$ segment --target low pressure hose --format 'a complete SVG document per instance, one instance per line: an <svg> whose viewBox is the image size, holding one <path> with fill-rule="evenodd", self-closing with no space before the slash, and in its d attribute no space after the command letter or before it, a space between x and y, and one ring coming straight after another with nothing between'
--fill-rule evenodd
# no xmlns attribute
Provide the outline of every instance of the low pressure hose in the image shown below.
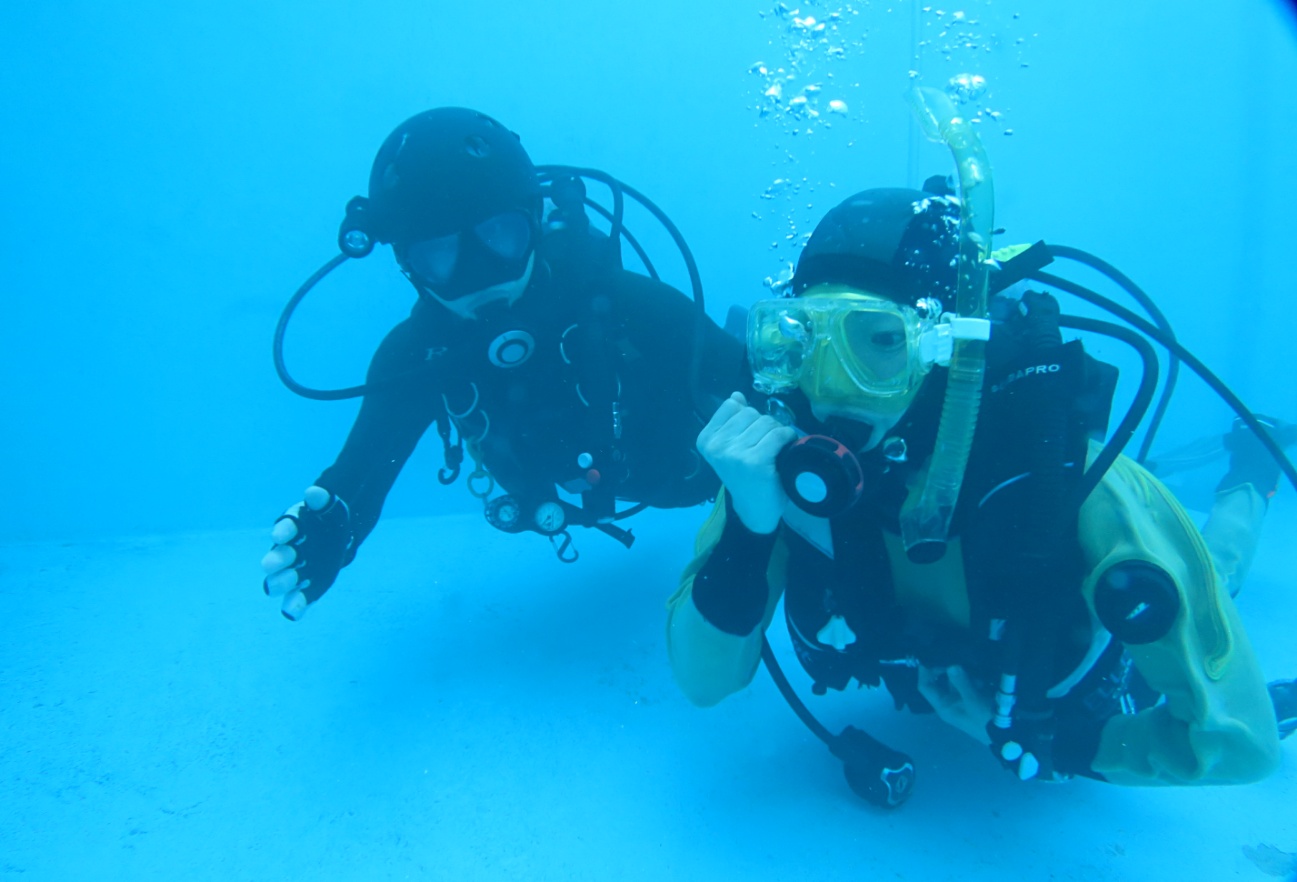
<svg viewBox="0 0 1297 882"><path fill-rule="evenodd" d="M278 321L273 340L273 360L278 377L287 388L299 396L314 400L334 401L363 396L367 386L362 385L332 390L313 389L297 382L288 371L283 352L285 336L290 319L303 298L325 277L340 265L351 258L347 253L340 253L324 264L301 285L287 303Z"/></svg>

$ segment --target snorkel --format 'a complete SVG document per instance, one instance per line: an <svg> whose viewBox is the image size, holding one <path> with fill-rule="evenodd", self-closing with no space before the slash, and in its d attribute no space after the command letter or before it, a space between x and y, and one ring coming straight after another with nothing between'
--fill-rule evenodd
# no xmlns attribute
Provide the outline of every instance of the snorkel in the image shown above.
<svg viewBox="0 0 1297 882"><path fill-rule="evenodd" d="M988 279L993 223L994 197L990 165L980 140L969 121L958 114L949 97L934 88L916 86L907 94L926 137L947 144L955 160L961 202L955 314L947 314L955 340L948 371L948 381L935 446L921 492L900 514L902 542L910 559L918 563L934 562L943 555L973 442L980 407L985 368L986 344L990 334L988 315Z"/></svg>

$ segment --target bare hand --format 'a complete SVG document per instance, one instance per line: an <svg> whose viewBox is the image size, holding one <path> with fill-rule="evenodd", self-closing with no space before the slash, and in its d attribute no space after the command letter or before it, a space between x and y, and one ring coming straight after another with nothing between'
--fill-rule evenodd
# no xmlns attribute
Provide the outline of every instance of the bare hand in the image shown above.
<svg viewBox="0 0 1297 882"><path fill-rule="evenodd" d="M735 512L746 527L755 533L771 533L777 528L787 500L775 468L775 460L780 451L797 437L796 431L749 406L741 393L736 392L723 402L698 436L697 447L703 457L715 471L726 488Z"/></svg>
<svg viewBox="0 0 1297 882"><path fill-rule="evenodd" d="M990 745L990 739L986 729L993 716L993 705L992 698L988 691L979 689L965 669L959 666L952 666L948 668L931 668L920 666L918 670L918 688L920 693L933 707L942 720L968 734L983 745Z"/></svg>

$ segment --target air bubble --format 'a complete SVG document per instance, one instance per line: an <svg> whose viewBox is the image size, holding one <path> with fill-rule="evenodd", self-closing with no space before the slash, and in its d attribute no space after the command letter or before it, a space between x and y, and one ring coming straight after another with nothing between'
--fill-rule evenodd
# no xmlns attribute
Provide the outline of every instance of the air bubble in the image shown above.
<svg viewBox="0 0 1297 882"><path fill-rule="evenodd" d="M962 73L951 77L947 84L946 92L957 104L964 104L976 101L983 97L987 90L987 82L983 76L976 74Z"/></svg>

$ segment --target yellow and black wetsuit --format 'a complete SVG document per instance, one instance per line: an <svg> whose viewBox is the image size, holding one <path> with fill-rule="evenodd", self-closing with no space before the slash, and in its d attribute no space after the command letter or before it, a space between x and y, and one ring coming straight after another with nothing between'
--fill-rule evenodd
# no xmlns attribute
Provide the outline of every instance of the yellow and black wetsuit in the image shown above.
<svg viewBox="0 0 1297 882"><path fill-rule="evenodd" d="M1136 463L1121 457L1082 506L1077 523L1079 546L1079 602L1058 637L1064 659L1050 695L1063 710L1053 759L1058 770L1127 785L1245 783L1263 778L1276 767L1280 751L1275 718L1263 677L1228 590L1245 570L1264 500L1249 484L1223 491L1203 537L1168 490ZM962 664L986 682L994 673L981 668L971 623L979 602L964 571L971 558L956 539L941 561L923 566L909 562L895 533L880 524L814 522L792 509L774 535L754 535L739 522L723 495L696 540L696 555L669 604L668 649L676 680L694 704L711 705L747 685L759 664L762 636L783 596L795 649L820 688L843 688L852 677L864 684L893 683L879 663L904 652L923 665ZM1112 566L1133 561L1145 562L1167 573L1179 596L1179 611L1167 634L1144 645L1120 646L1099 622L1094 603L1096 584ZM1095 683L1130 665L1162 700L1138 710L1121 701L1092 702ZM861 601L871 586L848 579L830 563L836 549L888 586L886 604ZM910 694L911 707L924 703Z"/></svg>

